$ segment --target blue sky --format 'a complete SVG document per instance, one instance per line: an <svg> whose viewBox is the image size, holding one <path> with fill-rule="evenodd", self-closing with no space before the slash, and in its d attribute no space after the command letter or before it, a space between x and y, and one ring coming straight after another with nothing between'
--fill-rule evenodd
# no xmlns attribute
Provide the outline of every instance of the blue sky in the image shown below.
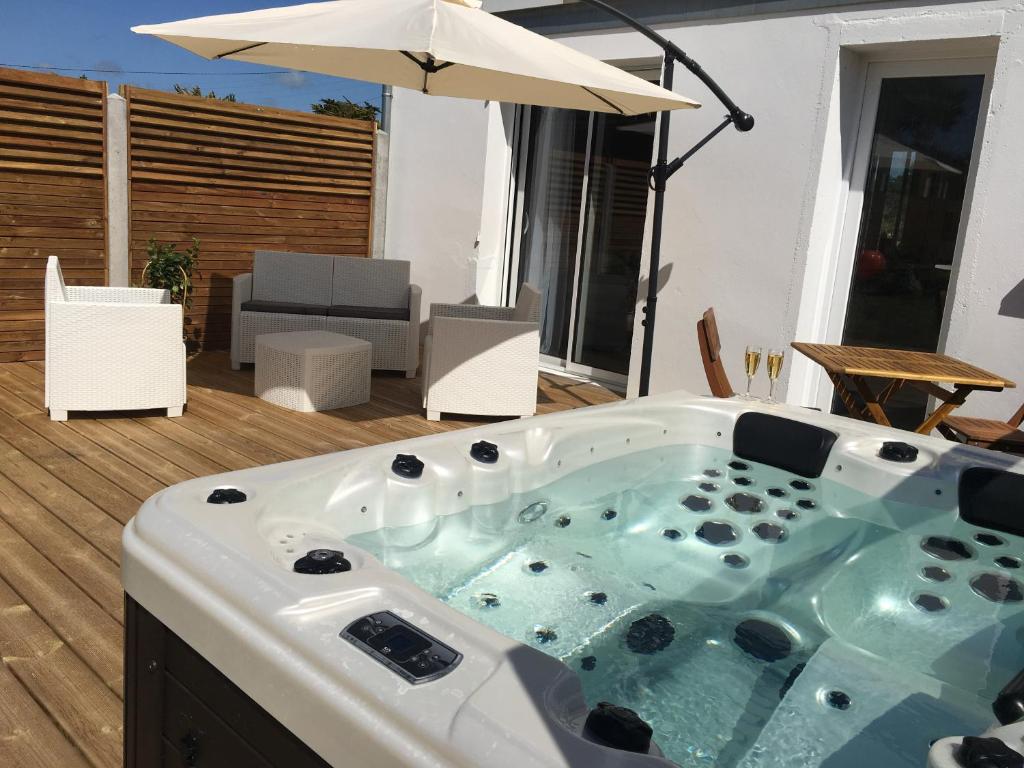
<svg viewBox="0 0 1024 768"><path fill-rule="evenodd" d="M175 83L198 86L218 93L234 93L239 101L308 111L311 104L324 97L347 98L359 103L365 100L380 106L380 85L306 73L250 74L270 71L268 67L225 61L211 62L158 39L132 33L129 28L137 24L169 21L197 16L236 12L289 4L290 0L179 0L172 3L154 0L0 0L0 66L66 67L70 70L58 73L73 76L85 74L91 79L107 81L112 92L123 83L170 91ZM86 69L117 70L113 73L85 72ZM190 74L138 74L134 72L169 72Z"/></svg>

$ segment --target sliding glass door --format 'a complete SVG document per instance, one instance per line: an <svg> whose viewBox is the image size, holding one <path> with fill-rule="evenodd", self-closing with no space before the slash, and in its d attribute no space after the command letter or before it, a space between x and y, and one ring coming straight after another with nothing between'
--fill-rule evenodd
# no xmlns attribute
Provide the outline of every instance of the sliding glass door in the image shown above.
<svg viewBox="0 0 1024 768"><path fill-rule="evenodd" d="M529 114L527 161L524 183L525 195L519 220L519 265L516 286L527 282L541 290L541 354L550 359L564 360L568 358L570 314L573 302L576 253L578 248L581 205L587 154L589 115L583 112L553 109L532 109Z"/></svg>
<svg viewBox="0 0 1024 768"><path fill-rule="evenodd" d="M545 108L533 108L523 112L516 213L512 236L513 291L527 281L542 291L541 352L546 364L623 385L628 372L647 199L647 178L653 152L654 115L627 117Z"/></svg>

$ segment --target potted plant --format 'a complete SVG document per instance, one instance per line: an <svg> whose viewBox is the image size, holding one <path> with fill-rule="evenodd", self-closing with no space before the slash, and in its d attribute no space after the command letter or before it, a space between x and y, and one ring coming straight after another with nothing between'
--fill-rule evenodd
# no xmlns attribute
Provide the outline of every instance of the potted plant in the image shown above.
<svg viewBox="0 0 1024 768"><path fill-rule="evenodd" d="M151 236L147 245L148 258L142 274L142 285L146 287L169 290L172 302L181 304L186 312L191 307L193 296L191 291L192 285L192 275L198 264L200 247L197 237L192 237L192 245L180 251L176 243L159 243ZM190 318L186 313L184 320L186 326L191 322ZM194 345L198 343L198 339L185 338Z"/></svg>

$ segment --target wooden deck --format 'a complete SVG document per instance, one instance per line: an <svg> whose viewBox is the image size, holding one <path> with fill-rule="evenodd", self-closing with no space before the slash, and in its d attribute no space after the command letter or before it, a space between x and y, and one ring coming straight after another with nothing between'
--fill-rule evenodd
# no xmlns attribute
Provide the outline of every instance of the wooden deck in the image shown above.
<svg viewBox="0 0 1024 768"><path fill-rule="evenodd" d="M204 353L190 363L187 413L178 420L143 414L114 414L52 423L43 409L43 372L41 363L0 363L0 657L0 766L61 768L122 766L122 594L119 571L121 529L147 497L168 485L199 476L466 427L481 423L462 421L427 422L420 413L417 381L389 375L374 376L372 401L363 406L315 414L299 414L277 408L252 396L252 371L231 372L225 353ZM611 401L619 397L599 387L545 374L540 377L539 413Z"/></svg>

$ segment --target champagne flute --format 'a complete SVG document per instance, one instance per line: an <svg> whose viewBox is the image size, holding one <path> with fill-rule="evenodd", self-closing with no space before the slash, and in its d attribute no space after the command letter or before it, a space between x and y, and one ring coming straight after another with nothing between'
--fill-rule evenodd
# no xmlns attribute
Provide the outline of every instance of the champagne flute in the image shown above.
<svg viewBox="0 0 1024 768"><path fill-rule="evenodd" d="M758 369L762 353L762 347L750 345L746 347L745 356L745 367L747 378L747 386L744 397L751 398L750 390L753 379Z"/></svg>
<svg viewBox="0 0 1024 768"><path fill-rule="evenodd" d="M784 350L778 349L769 349L766 362L766 368L770 381L769 396L768 398L769 402L775 402L774 393L774 386L781 373L784 359Z"/></svg>

